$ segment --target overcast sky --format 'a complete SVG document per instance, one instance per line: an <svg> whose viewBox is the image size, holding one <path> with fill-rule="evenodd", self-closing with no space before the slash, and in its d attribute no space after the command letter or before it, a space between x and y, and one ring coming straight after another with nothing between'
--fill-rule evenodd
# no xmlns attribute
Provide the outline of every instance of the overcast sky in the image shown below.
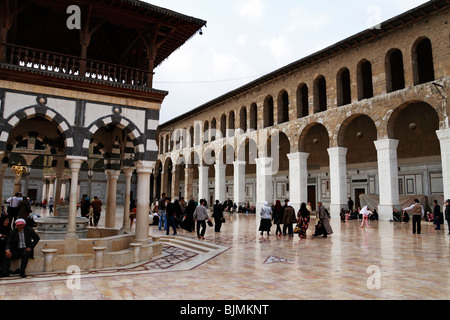
<svg viewBox="0 0 450 320"><path fill-rule="evenodd" d="M197 34L155 69L154 88L169 91L162 105L160 120L162 124L224 94L275 70L391 18L426 2L421 0L225 0L146 0L146 2L207 21L207 27L203 29L203 35Z"/></svg>

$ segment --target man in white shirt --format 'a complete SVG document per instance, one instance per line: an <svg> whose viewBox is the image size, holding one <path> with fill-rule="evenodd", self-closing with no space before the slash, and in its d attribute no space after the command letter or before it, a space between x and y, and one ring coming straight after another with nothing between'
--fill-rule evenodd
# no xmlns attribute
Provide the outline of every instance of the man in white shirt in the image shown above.
<svg viewBox="0 0 450 320"><path fill-rule="evenodd" d="M18 218L19 206L20 204L23 200L23 198L20 193L16 193L15 196L9 198L5 201L10 204L9 205L8 210L7 208L9 219L10 217L10 224Z"/></svg>

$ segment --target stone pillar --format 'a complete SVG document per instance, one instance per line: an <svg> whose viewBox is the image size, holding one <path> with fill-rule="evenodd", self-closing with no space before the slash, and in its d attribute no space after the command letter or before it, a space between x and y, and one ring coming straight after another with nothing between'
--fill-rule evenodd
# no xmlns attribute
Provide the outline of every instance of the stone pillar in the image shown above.
<svg viewBox="0 0 450 320"><path fill-rule="evenodd" d="M199 199L208 199L208 203L209 201L209 186L208 182L209 176L208 177L209 171L209 166L200 166L198 167L199 173L199 196L198 194ZM185 199L188 200L190 199Z"/></svg>
<svg viewBox="0 0 450 320"><path fill-rule="evenodd" d="M441 150L442 172L443 179L443 183L444 199L450 199L450 129L444 129L436 132L440 142Z"/></svg>
<svg viewBox="0 0 450 320"><path fill-rule="evenodd" d="M161 173L161 197L163 193L166 193L167 196L169 190L168 189L168 176L167 172L163 171Z"/></svg>
<svg viewBox="0 0 450 320"><path fill-rule="evenodd" d="M330 214L333 216L339 216L340 212L342 208L346 209L348 208L347 185L347 175L346 160L347 148L337 147L335 148L329 148L328 151L330 159L330 187L331 195Z"/></svg>
<svg viewBox="0 0 450 320"><path fill-rule="evenodd" d="M132 175L135 169L134 167L124 167L123 169L125 176L126 188L125 193L124 206L123 219L123 223L122 230L125 231L131 231L129 227L130 223L129 222L130 205L131 189L131 181Z"/></svg>
<svg viewBox="0 0 450 320"><path fill-rule="evenodd" d="M66 197L66 188L67 180L65 179L62 180L61 189L61 196L64 200Z"/></svg>
<svg viewBox="0 0 450 320"><path fill-rule="evenodd" d="M398 140L388 139L383 140L373 141L377 150L378 174L379 180L379 202L378 209L379 219L382 220L389 221L392 217L392 213L394 208L399 206L398 166L397 155L397 149L399 142Z"/></svg>
<svg viewBox="0 0 450 320"><path fill-rule="evenodd" d="M226 199L226 165L221 163L217 163L213 166L215 166L215 200L219 200L222 204Z"/></svg>
<svg viewBox="0 0 450 320"><path fill-rule="evenodd" d="M135 241L144 244L148 244L149 240L149 231L150 191L150 176L155 163L156 162L142 161L135 162L136 166L138 179L137 184L137 203L136 222Z"/></svg>
<svg viewBox="0 0 450 320"><path fill-rule="evenodd" d="M256 189L256 218L257 224L259 224L259 214L262 207L266 201L271 205L273 201L272 171L273 159L265 157L261 158L255 159L256 163L256 174L257 178Z"/></svg>
<svg viewBox="0 0 450 320"><path fill-rule="evenodd" d="M84 157L70 156L67 157L71 171L71 186L68 223L67 228L67 232L65 238L65 254L69 254L77 252L77 243L78 237L76 233L77 204L77 190L79 174L82 162L88 159Z"/></svg>
<svg viewBox="0 0 450 320"><path fill-rule="evenodd" d="M42 196L41 203L44 199L46 200L47 198L49 185L48 187L49 182L48 184L48 179L44 178L43 181L43 185Z"/></svg>
<svg viewBox="0 0 450 320"><path fill-rule="evenodd" d="M107 177L107 197L106 195L107 203L106 202L105 227L107 228L115 228L116 207L117 187L117 181L120 175L120 170L106 170L105 173Z"/></svg>
<svg viewBox="0 0 450 320"><path fill-rule="evenodd" d="M245 190L246 184L246 176L245 178L246 164L248 164L244 161L236 161L232 164L234 164L234 202L238 207L241 205L245 205L246 194Z"/></svg>
<svg viewBox="0 0 450 320"><path fill-rule="evenodd" d="M193 199L193 165L186 165L185 170L185 195L184 197L187 202L192 199Z"/></svg>
<svg viewBox="0 0 450 320"><path fill-rule="evenodd" d="M300 209L301 202L308 203L307 184L308 175L307 170L307 160L310 154L306 153L298 152L300 153L287 154L289 161L289 195L290 201L296 212Z"/></svg>

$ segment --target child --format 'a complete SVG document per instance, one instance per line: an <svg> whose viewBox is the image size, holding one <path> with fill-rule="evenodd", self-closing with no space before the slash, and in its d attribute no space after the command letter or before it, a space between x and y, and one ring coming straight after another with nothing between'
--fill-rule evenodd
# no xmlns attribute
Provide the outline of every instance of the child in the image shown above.
<svg viewBox="0 0 450 320"><path fill-rule="evenodd" d="M360 214L362 215L362 221L361 228L365 227L364 226L364 224L365 222L368 227L369 225L369 215L373 213L372 212L368 210L367 205L360 210Z"/></svg>

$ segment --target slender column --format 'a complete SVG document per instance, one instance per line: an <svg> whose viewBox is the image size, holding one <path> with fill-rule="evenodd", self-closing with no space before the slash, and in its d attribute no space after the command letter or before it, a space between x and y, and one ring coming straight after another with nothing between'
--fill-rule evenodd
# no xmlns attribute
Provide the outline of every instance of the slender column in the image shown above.
<svg viewBox="0 0 450 320"><path fill-rule="evenodd" d="M391 139L373 141L377 150L377 155L379 183L379 202L378 209L379 219L388 221L392 218L392 214L394 207L399 207L399 196L398 173L397 148L399 141Z"/></svg>
<svg viewBox="0 0 450 320"><path fill-rule="evenodd" d="M217 163L213 166L215 166L215 200L219 200L222 204L226 199L226 165L225 165L221 163Z"/></svg>
<svg viewBox="0 0 450 320"><path fill-rule="evenodd" d="M49 200L51 196L54 200L54 193L55 187L54 189L55 182L55 178L50 178L49 181L49 187L47 197L47 203Z"/></svg>
<svg viewBox="0 0 450 320"><path fill-rule="evenodd" d="M273 201L272 173L273 158L259 158L255 159L256 163L257 182L256 185L257 190L256 191L256 213L259 219L259 216L260 210L266 201L271 205ZM260 220L256 218L258 225Z"/></svg>
<svg viewBox="0 0 450 320"><path fill-rule="evenodd" d="M149 240L149 217L150 205L149 201L150 197L150 176L152 172L155 162L143 161L135 162L137 173L138 178L137 183L137 203L136 222L135 241L141 243L148 244Z"/></svg>
<svg viewBox="0 0 450 320"><path fill-rule="evenodd" d="M440 142L441 148L442 173L443 179L443 183L444 199L450 199L450 129L444 129L436 132Z"/></svg>
<svg viewBox="0 0 450 320"><path fill-rule="evenodd" d="M0 166L0 200L2 204L3 202L3 182L5 173L8 167L8 164L6 163L1 163Z"/></svg>
<svg viewBox="0 0 450 320"><path fill-rule="evenodd" d="M289 197L292 204L294 208L298 211L302 202L307 203L308 198L307 189L307 180L308 176L307 171L307 160L310 154L306 153L298 152L300 153L287 154L289 161Z"/></svg>
<svg viewBox="0 0 450 320"><path fill-rule="evenodd" d="M120 170L106 170L105 173L107 177L108 182L107 183L107 199L105 219L105 228L115 228L116 205L117 189L117 181L120 175Z"/></svg>
<svg viewBox="0 0 450 320"><path fill-rule="evenodd" d="M245 176L246 164L248 164L244 161L236 161L232 164L234 164L234 201L238 207L241 205L245 205L245 197L246 193L245 192L246 180Z"/></svg>
<svg viewBox="0 0 450 320"><path fill-rule="evenodd" d="M47 178L45 178L44 177L43 182L42 198L41 202L45 199L47 199L48 192L49 182Z"/></svg>
<svg viewBox="0 0 450 320"><path fill-rule="evenodd" d="M330 159L330 187L331 195L330 214L338 217L342 208L346 209L348 207L347 200L347 175L346 162L347 148L337 147L335 148L329 148L328 151Z"/></svg>
<svg viewBox="0 0 450 320"><path fill-rule="evenodd" d="M179 177L179 171L176 170L176 165L173 166L172 175L172 182L171 189L172 201L179 200Z"/></svg>
<svg viewBox="0 0 450 320"><path fill-rule="evenodd" d="M55 195L54 204L55 202L54 209L54 215L57 216L58 216L58 211L57 209L60 205L61 193L62 181L62 177L64 173L65 170L63 169L56 169L54 170L56 177L55 186L56 184L55 191Z"/></svg>
<svg viewBox="0 0 450 320"><path fill-rule="evenodd" d="M198 167L199 173L199 199L208 199L209 197L209 187L208 182L209 176L208 178L209 170L209 166L200 166Z"/></svg>
<svg viewBox="0 0 450 320"><path fill-rule="evenodd" d="M61 189L61 196L64 200L66 197L66 188L67 180L65 179L62 180Z"/></svg>
<svg viewBox="0 0 450 320"><path fill-rule="evenodd" d="M134 167L124 167L123 170L125 175L126 187L124 205L123 219L123 223L122 230L125 231L130 231L129 224L130 203L131 191L131 181L132 175L135 169Z"/></svg>
<svg viewBox="0 0 450 320"><path fill-rule="evenodd" d="M167 172L163 171L161 173L161 196L163 192L164 193L168 194L168 176Z"/></svg>
<svg viewBox="0 0 450 320"><path fill-rule="evenodd" d="M186 165L185 170L185 197L184 197L186 201L193 199L193 169L192 165Z"/></svg>
<svg viewBox="0 0 450 320"><path fill-rule="evenodd" d="M71 170L71 186L68 223L67 227L67 231L65 239L78 239L76 232L76 227L77 205L77 190L79 174L82 162L88 159L84 157L68 156L67 159L69 162L69 166ZM76 251L76 247L72 244L71 246L66 246L65 253L70 253Z"/></svg>

